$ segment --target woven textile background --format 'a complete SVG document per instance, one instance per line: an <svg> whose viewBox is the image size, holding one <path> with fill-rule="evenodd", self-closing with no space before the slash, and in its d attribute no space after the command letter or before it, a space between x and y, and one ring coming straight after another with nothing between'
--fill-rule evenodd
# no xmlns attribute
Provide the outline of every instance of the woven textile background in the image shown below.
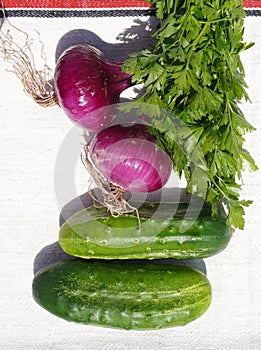
<svg viewBox="0 0 261 350"><path fill-rule="evenodd" d="M73 125L58 107L42 108L25 95L17 78L8 71L8 65L0 60L0 116L1 120L0 137L0 192L1 196L0 207L0 350L235 350L261 350L261 284L260 233L261 179L260 170L254 173L246 171L244 175L244 197L252 199L254 203L246 210L246 225L244 231L236 231L228 248L220 254L205 260L207 275L213 287L213 298L211 306L203 316L185 327L143 332L115 330L69 323L50 314L38 306L32 298L31 285L35 273L42 267L64 257L57 244L61 213L69 212L78 203L76 199L86 192L88 178L79 158L83 143L82 130ZM35 37L36 29L45 47L47 63L53 70L56 58L63 49L72 43L89 42L103 50L108 58L120 60L127 58L129 54L149 44L150 34L146 29L148 21L153 25L153 13L144 1L108 1L67 1L5 0L6 11L12 24ZM261 62L261 1L243 1L247 15L245 22L245 40L255 42L254 46L242 55L251 103L242 103L241 107L249 121L256 127L256 131L247 136L246 143L261 170L261 84L260 80ZM125 96L131 96L134 91L128 90ZM170 179L169 188L173 185Z"/></svg>

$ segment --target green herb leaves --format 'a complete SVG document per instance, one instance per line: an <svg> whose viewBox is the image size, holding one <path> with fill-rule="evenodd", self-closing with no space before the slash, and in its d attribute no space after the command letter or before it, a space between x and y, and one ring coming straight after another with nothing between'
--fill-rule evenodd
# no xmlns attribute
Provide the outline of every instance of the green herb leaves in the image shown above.
<svg viewBox="0 0 261 350"><path fill-rule="evenodd" d="M151 118L151 125L160 131L156 136L159 144L163 145L173 158L174 169L179 175L184 174L188 183L188 191L204 197L213 204L213 214L219 201L224 201L228 208L228 223L232 226L244 229L244 207L251 203L240 199L240 189L241 173L246 164L252 171L257 169L254 161L248 152L243 149L244 135L254 129L245 118L238 105L239 100L249 100L246 90L244 69L239 54L253 45L243 43L244 23L245 13L240 0L146 0L155 6L157 16L160 20L159 28L154 35L157 41L155 47L151 50L146 49L140 53L132 55L125 63L124 68L127 72L133 74L133 83L144 84L145 94L138 101L156 106L170 111L163 118L161 113L142 107L142 113L147 113ZM186 128L177 128L176 118L180 119ZM195 145L201 150L201 156L195 154ZM181 143L177 146L177 136ZM188 127L190 132L184 132ZM205 189L202 182L206 183Z"/></svg>

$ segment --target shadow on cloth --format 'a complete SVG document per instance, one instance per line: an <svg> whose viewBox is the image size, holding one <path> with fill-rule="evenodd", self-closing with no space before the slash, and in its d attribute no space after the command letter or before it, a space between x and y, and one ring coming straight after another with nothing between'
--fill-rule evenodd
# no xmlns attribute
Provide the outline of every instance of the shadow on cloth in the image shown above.
<svg viewBox="0 0 261 350"><path fill-rule="evenodd" d="M34 268L33 272L35 274L47 266L54 263L58 262L62 260L72 260L76 258L65 253L61 248L58 241L44 247L36 256L34 262ZM203 259L175 259L170 258L166 259L152 260L145 261L147 260L117 260L117 259L109 261L122 264L126 263L130 263L157 264L183 265L190 267L202 272L203 274L207 275L206 265Z"/></svg>
<svg viewBox="0 0 261 350"><path fill-rule="evenodd" d="M136 19L131 27L126 29L115 38L120 42L114 43L110 43L106 42L93 32L85 29L77 29L67 32L59 41L56 48L55 59L57 60L64 51L73 45L84 44L90 45L95 47L104 53L104 56L110 61L116 61L121 62L127 59L131 53L140 52L142 49L154 47L155 43L155 39L150 35L156 31L158 23L157 17L151 17L145 21L138 19Z"/></svg>

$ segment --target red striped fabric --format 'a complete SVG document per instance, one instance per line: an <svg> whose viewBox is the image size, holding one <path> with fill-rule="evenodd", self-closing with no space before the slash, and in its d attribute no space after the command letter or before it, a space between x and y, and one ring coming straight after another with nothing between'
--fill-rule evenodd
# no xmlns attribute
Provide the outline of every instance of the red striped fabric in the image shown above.
<svg viewBox="0 0 261 350"><path fill-rule="evenodd" d="M73 8L77 9L100 8L135 8L137 7L142 8L151 7L146 1L142 0L44 0L40 1L34 0L5 0L5 8L45 8L43 9L52 8L57 8L64 9Z"/></svg>
<svg viewBox="0 0 261 350"><path fill-rule="evenodd" d="M261 0L243 0L244 7L247 8L261 8Z"/></svg>
<svg viewBox="0 0 261 350"><path fill-rule="evenodd" d="M54 8L67 9L72 8L76 9L101 8L105 9L108 8L145 8L150 6L145 0L40 0L42 1L34 0L5 0L4 3L6 9L11 8L21 8L19 9L28 8L43 8L45 9L50 8L50 9ZM261 0L243 0L243 4L245 8L261 8Z"/></svg>

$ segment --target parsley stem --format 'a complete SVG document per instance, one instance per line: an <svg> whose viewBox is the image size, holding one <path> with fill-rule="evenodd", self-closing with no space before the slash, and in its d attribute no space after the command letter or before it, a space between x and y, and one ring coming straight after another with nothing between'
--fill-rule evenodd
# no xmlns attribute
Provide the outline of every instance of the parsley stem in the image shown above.
<svg viewBox="0 0 261 350"><path fill-rule="evenodd" d="M209 23L205 23L204 26L195 40L188 46L189 48L185 69L188 69L189 67L190 62L192 54L193 54L195 46L197 45L200 39L205 33L209 25Z"/></svg>
<svg viewBox="0 0 261 350"><path fill-rule="evenodd" d="M228 17L224 17L226 18L215 19L217 20L204 21L200 20L199 22L202 24L212 24L225 21L229 20L228 21L231 19Z"/></svg>

